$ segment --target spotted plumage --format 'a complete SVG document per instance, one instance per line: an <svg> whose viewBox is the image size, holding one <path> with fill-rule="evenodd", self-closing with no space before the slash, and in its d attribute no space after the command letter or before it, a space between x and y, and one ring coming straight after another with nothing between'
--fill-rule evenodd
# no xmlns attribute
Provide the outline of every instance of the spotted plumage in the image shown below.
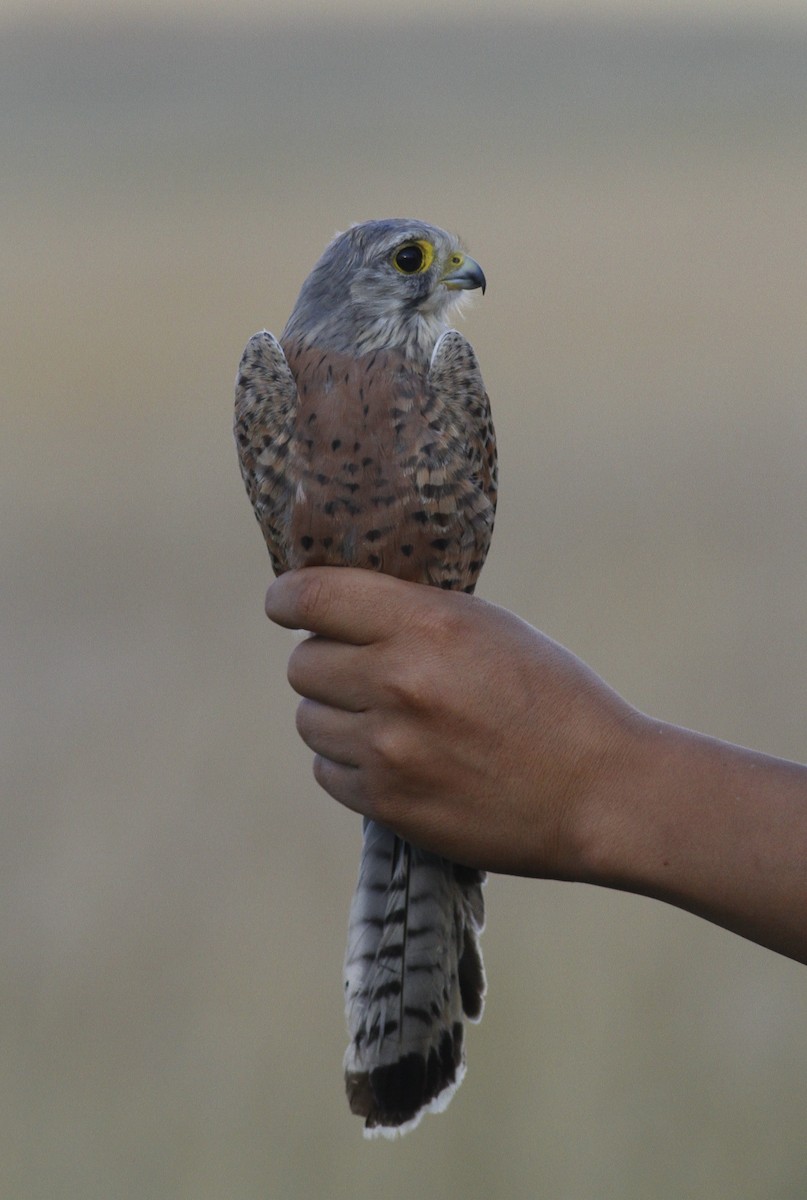
<svg viewBox="0 0 807 1200"><path fill-rule="evenodd" d="M472 592L492 535L496 498L496 449L487 396L472 347L445 319L466 291L485 285L484 274L452 235L418 221L388 220L362 223L335 238L307 278L280 341L265 331L252 336L243 354L237 379L235 433L242 474L276 572L313 565L346 565L378 570L412 581ZM415 1125L424 1111L443 1109L464 1074L463 1019L481 1016L485 983L477 936L483 925L482 875L412 847L373 822L365 822L362 862L352 907L345 967L346 1007L350 1040L344 1063L350 1109L364 1117L367 1132L393 1135Z"/></svg>

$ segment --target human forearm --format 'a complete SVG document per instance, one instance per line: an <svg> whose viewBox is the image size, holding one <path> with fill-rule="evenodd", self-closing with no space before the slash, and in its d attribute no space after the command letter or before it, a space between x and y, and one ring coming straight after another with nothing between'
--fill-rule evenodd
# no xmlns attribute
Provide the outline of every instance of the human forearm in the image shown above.
<svg viewBox="0 0 807 1200"><path fill-rule="evenodd" d="M590 881L662 899L800 961L807 962L807 767L780 760L647 718L640 718L633 726L614 764L592 788L597 799L584 810L587 835L580 838L582 872Z"/></svg>

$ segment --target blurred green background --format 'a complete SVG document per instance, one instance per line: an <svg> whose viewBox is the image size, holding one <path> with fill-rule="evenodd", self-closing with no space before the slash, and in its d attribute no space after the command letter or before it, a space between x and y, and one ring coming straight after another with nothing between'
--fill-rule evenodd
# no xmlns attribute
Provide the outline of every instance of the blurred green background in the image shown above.
<svg viewBox="0 0 807 1200"><path fill-rule="evenodd" d="M341 958L359 845L358 822L318 792L293 727L294 699L283 674L292 640L262 617L268 560L240 480L230 434L232 381L245 339L263 325L279 333L307 271L335 231L368 216L414 215L459 231L488 274L489 290L462 325L480 356L498 427L502 485L497 532L480 591L569 644L633 702L656 715L779 755L805 759L807 147L807 24L732 23L730 5L697 23L654 21L668 6L609 20L539 15L408 19L379 3L376 19L284 17L281 9L213 17L121 4L59 19L57 7L33 4L0 22L0 145L5 288L0 452L2 456L3 818L0 846L0 1196L14 1198L468 1198L802 1200L807 1193L807 976L803 968L653 901L572 885L494 877L487 886L489 1007L469 1039L469 1076L447 1112L399 1143L366 1144L342 1097Z"/></svg>

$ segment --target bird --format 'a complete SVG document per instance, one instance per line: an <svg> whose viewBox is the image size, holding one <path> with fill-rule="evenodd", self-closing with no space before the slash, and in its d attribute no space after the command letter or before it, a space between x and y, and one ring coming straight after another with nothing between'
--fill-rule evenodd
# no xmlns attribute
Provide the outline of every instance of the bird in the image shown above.
<svg viewBox="0 0 807 1200"><path fill-rule="evenodd" d="M392 218L356 223L332 239L306 279L279 340L264 329L247 342L237 373L234 430L241 472L276 573L317 565L358 567L445 589L473 592L491 541L497 499L497 453L489 402L474 349L448 321L472 290L486 291L485 273L457 236L419 220ZM478 938L484 926L483 873L422 850L365 817L359 875L350 911L343 980L349 1042L343 1063L350 1111L363 1118L365 1136L395 1137L416 1127L424 1113L444 1110L462 1080L466 1066L464 1020L479 1021L487 987Z"/></svg>

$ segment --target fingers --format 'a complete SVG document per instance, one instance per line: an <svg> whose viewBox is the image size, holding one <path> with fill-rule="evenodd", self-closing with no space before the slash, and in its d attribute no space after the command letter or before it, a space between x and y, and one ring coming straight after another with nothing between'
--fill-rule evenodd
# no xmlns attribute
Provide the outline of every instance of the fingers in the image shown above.
<svg viewBox="0 0 807 1200"><path fill-rule="evenodd" d="M366 654L364 648L328 640L315 636L300 642L294 649L289 659L287 672L289 683L298 694L325 705L356 712L366 710L372 699L372 688L367 676Z"/></svg>
<svg viewBox="0 0 807 1200"><path fill-rule="evenodd" d="M289 628L307 630L338 641L361 645L381 640L395 632L407 610L413 591L421 585L403 582L377 572L352 568L313 567L286 573L271 584L267 592L265 607L267 616L276 623Z"/></svg>
<svg viewBox="0 0 807 1200"><path fill-rule="evenodd" d="M317 783L335 799L353 811L363 812L360 802L361 790L359 722L364 719L362 715L343 711L305 698L298 706L296 717L297 730L305 744L314 751L313 772Z"/></svg>
<svg viewBox="0 0 807 1200"><path fill-rule="evenodd" d="M346 807L357 813L364 813L360 783L360 772L355 768L337 763L320 755L315 755L312 771L318 784L331 796Z"/></svg>
<svg viewBox="0 0 807 1200"><path fill-rule="evenodd" d="M344 766L356 768L361 764L360 743L358 722L362 719L359 714L343 711L305 698L298 706L296 716L297 731L307 746L317 754Z"/></svg>

